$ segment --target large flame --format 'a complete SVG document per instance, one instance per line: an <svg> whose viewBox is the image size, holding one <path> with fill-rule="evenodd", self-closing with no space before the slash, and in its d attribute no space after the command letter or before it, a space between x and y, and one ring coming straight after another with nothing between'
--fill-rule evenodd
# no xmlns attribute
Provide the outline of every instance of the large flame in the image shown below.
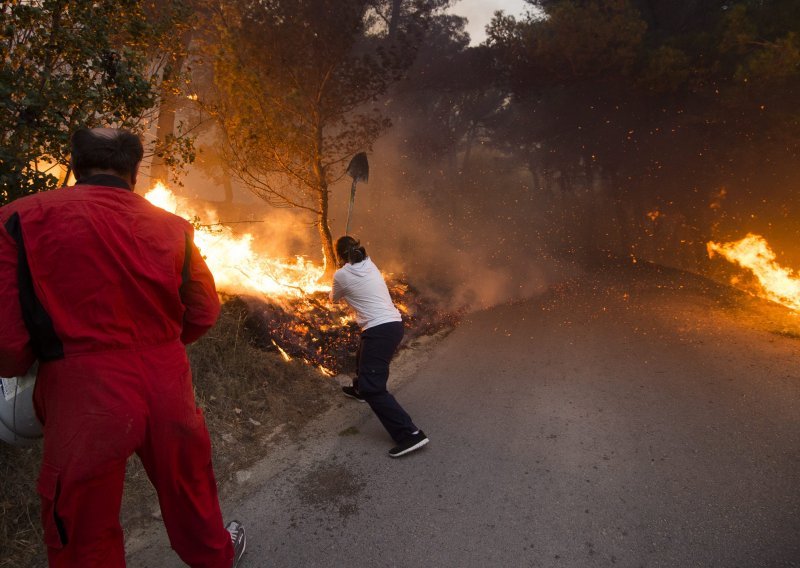
<svg viewBox="0 0 800 568"><path fill-rule="evenodd" d="M221 224L214 210L200 210L189 204L187 200L178 197L160 182L143 196L153 204L187 219L196 226L194 241L212 272L219 290L229 292L258 292L270 297L303 296L310 293L329 290L330 286L319 282L325 270L299 255L292 260L279 260L256 252L253 248L253 236L248 233L236 235L231 228Z"/></svg>
<svg viewBox="0 0 800 568"><path fill-rule="evenodd" d="M792 269L783 267L776 262L776 256L765 239L758 235L748 233L744 238L738 241L725 243L707 242L707 249L710 257L717 253L723 256L728 260L752 271L760 284L762 296L786 306L793 310L800 311L800 276Z"/></svg>

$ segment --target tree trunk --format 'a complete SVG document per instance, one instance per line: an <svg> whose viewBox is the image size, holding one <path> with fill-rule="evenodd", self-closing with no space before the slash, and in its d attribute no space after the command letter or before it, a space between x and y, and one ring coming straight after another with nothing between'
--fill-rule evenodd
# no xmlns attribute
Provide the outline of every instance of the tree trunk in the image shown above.
<svg viewBox="0 0 800 568"><path fill-rule="evenodd" d="M472 122L467 132L465 144L465 150L463 158L461 172L462 170L462 175L467 176L470 165L473 146L477 135L477 126Z"/></svg>
<svg viewBox="0 0 800 568"><path fill-rule="evenodd" d="M325 272L323 277L327 280L331 279L336 268L335 256L331 232L328 223L328 199L329 193L327 187L319 187L319 199L318 203L319 207L317 217L317 227L321 242L322 248Z"/></svg>
<svg viewBox="0 0 800 568"><path fill-rule="evenodd" d="M402 0L392 0L392 8L389 26L389 33L388 35L390 40L395 40L399 23L401 16L401 10Z"/></svg>
<svg viewBox="0 0 800 568"><path fill-rule="evenodd" d="M191 43L193 34L190 30L183 33L181 39L183 49L174 59L166 64L163 72L161 84L161 92L156 137L158 146L164 148L168 136L174 134L178 101L170 86L170 82L181 72ZM161 180L166 183L169 171L163 157L155 154L152 160L150 169L151 181Z"/></svg>
<svg viewBox="0 0 800 568"><path fill-rule="evenodd" d="M313 172L316 179L316 190L318 199L317 216L316 223L321 242L324 265L324 272L323 279L331 280L336 268L336 262L331 233L328 222L329 206L329 193L325 169L322 163L322 152L323 144L322 125L317 125L315 156L313 164Z"/></svg>
<svg viewBox="0 0 800 568"><path fill-rule="evenodd" d="M180 70L184 61L184 57L179 57L175 62L166 65L162 77L162 85L156 135L158 147L164 148L168 136L174 134L177 102L175 95L169 91L168 83ZM167 182L168 174L168 168L162 155L157 152L153 156L150 168L151 183L158 181Z"/></svg>

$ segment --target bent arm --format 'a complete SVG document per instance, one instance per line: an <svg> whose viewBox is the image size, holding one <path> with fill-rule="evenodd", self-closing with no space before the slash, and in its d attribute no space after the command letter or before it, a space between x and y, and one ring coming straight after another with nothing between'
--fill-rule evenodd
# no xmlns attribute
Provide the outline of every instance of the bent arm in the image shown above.
<svg viewBox="0 0 800 568"><path fill-rule="evenodd" d="M346 290L341 276L339 272L334 274L334 276L331 291L329 295L329 299L333 302L339 302L344 298Z"/></svg>
<svg viewBox="0 0 800 568"><path fill-rule="evenodd" d="M5 227L5 216L0 214L0 268L0 376L9 377L24 375L34 362L35 358L29 333L24 323L19 295L18 268L18 259L19 251L16 243L8 233Z"/></svg>
<svg viewBox="0 0 800 568"><path fill-rule="evenodd" d="M185 344L194 342L207 332L215 323L219 315L220 305L215 286L213 276L193 242L193 235L190 231L186 236L186 247L180 292L182 301L186 309L184 315L183 328L180 340Z"/></svg>

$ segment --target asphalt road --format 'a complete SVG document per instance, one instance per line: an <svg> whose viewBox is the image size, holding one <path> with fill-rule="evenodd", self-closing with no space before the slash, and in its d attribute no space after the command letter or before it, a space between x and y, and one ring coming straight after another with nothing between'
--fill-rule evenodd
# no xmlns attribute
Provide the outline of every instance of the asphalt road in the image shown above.
<svg viewBox="0 0 800 568"><path fill-rule="evenodd" d="M308 429L303 441L276 449L224 505L226 516L244 521L249 538L244 568L291 567L728 567L751 568L800 566L800 337L784 325L798 325L787 312L784 320L764 324L726 299L666 275L635 285L619 284L615 276L586 279L531 300L475 313L436 346L408 350L399 363L397 397L432 440L419 452L394 461L385 454L392 444L366 406L348 399ZM132 539L129 566L155 568L179 566L159 530Z"/></svg>

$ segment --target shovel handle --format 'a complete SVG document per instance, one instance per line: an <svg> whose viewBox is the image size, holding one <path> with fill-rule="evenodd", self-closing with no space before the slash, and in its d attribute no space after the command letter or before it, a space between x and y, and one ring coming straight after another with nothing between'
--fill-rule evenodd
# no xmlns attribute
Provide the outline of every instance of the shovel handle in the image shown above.
<svg viewBox="0 0 800 568"><path fill-rule="evenodd" d="M354 179L352 183L351 189L351 193L348 211L346 226L345 235L349 235L350 224L354 203L356 187L356 180Z"/></svg>

